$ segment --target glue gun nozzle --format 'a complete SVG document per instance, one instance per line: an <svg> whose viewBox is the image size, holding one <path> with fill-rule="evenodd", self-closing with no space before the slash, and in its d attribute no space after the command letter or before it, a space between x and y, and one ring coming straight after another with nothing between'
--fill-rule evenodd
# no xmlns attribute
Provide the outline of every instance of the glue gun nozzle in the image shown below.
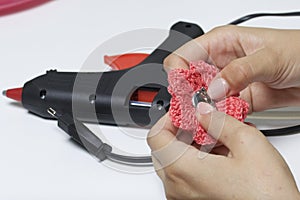
<svg viewBox="0 0 300 200"><path fill-rule="evenodd" d="M22 100L22 94L23 88L14 88L12 89L5 90L1 93L5 96L11 99L21 102Z"/></svg>

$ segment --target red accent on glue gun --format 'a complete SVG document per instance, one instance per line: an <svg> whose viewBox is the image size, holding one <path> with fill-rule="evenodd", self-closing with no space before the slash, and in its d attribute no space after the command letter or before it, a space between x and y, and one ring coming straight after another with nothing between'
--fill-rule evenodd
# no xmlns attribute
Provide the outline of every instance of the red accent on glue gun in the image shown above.
<svg viewBox="0 0 300 200"><path fill-rule="evenodd" d="M143 60L149 56L149 54L143 53L127 53L129 54L124 54L111 56L105 55L104 58L104 62L115 70L119 70L126 69L130 68L138 64L143 61Z"/></svg>
<svg viewBox="0 0 300 200"><path fill-rule="evenodd" d="M12 89L9 89L5 91L3 91L3 95L14 100L21 102L22 98L22 94L23 88L16 88Z"/></svg>

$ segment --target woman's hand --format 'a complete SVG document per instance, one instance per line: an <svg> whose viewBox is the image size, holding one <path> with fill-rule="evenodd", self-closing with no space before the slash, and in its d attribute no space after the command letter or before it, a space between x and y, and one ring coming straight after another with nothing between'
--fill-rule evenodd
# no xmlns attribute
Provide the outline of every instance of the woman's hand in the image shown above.
<svg viewBox="0 0 300 200"><path fill-rule="evenodd" d="M260 131L220 112L214 111L208 104L199 103L197 109L197 117L200 123L211 135L224 144L222 148L215 148L213 153L205 153L190 145L178 140L176 136L179 130L173 126L168 116L163 117L151 130L148 138L148 142L152 150L154 165L157 172L164 184L167 197L171 199L300 199L298 190L293 177L285 161ZM233 26L225 26L217 28L198 38L186 44L168 57L165 61L166 70L177 68L188 68L188 61L203 60L217 66L222 70L212 82L208 90L209 95L216 100L220 98L241 92L241 97L250 103L250 111L258 111L278 107L300 105L300 30L282 30L255 28L249 28Z"/></svg>
<svg viewBox="0 0 300 200"><path fill-rule="evenodd" d="M287 164L276 150L258 130L222 113L212 110L207 104L199 103L197 116L202 125L209 133L220 141L229 149L229 153L225 156L201 152L197 149L176 139L175 135L178 130L172 124L168 116L164 116L150 131L148 139L148 143L152 150L152 156L155 168L157 173L163 182L167 198L170 199L182 199L186 200L191 199L241 199L245 200L250 199L269 199L274 200L291 199L300 199L296 184Z"/></svg>
<svg viewBox="0 0 300 200"><path fill-rule="evenodd" d="M203 60L215 65L223 70L220 73L209 86L208 93L212 98L216 99L235 94L241 91L241 98L245 99L250 105L250 111L259 111L272 108L288 106L295 106L300 105L300 30L282 30L258 28L250 28L234 26L225 26L216 28L202 36L187 43L165 59L165 65L167 71L174 68L188 68L188 61Z"/></svg>

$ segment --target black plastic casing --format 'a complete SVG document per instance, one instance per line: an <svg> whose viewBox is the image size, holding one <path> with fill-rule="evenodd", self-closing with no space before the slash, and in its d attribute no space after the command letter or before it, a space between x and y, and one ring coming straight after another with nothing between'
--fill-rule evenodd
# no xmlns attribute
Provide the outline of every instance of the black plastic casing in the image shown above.
<svg viewBox="0 0 300 200"><path fill-rule="evenodd" d="M183 22L178 22L171 27L169 35L164 42L147 57L144 61L132 68L124 70L104 72L93 72L89 73L85 72L58 72L55 70L50 70L45 74L27 82L23 87L22 100L23 106L31 112L44 118L54 118L46 112L49 107L64 113L72 114L74 118L86 122L91 122L120 125L146 126L154 124L158 119L168 111L171 97L167 90L167 75L163 68L163 61L168 55L187 42L203 34L203 30L198 26L194 24ZM153 89L158 92L153 101L150 107L130 105L130 96L139 88ZM142 84L145 79L146 84Z"/></svg>

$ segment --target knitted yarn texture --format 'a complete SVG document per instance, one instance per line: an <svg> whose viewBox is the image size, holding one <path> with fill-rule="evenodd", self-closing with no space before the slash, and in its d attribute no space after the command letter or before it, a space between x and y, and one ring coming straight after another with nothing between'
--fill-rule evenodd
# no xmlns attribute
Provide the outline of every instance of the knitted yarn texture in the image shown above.
<svg viewBox="0 0 300 200"><path fill-rule="evenodd" d="M203 61L190 62L190 69L175 69L170 71L168 75L168 79L169 83L168 90L172 97L170 103L169 115L174 125L182 130L190 132L193 136L194 141L198 144L205 145L213 144L217 141L207 133L202 127L196 118L195 114L196 110L192 103L192 99L193 95L203 87L207 90L210 83L219 71L218 68ZM225 113L232 116L243 122L247 115L249 108L248 103L236 96L230 96L216 103L217 110Z"/></svg>

